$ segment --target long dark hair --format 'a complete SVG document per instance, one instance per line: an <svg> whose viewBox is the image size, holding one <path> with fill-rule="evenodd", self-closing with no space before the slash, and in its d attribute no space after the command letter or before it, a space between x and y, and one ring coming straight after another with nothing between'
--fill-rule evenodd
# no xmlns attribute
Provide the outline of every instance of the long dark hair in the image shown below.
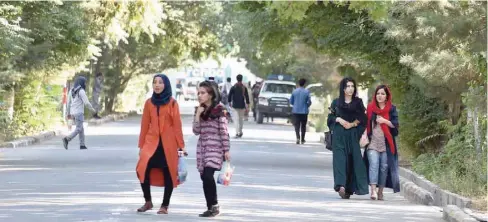
<svg viewBox="0 0 488 222"><path fill-rule="evenodd" d="M352 96L352 101L354 101L357 96L357 86L356 82L353 78L349 77L345 77L345 78L341 80L340 85L339 107L344 107L346 106L345 99L345 95L344 90L346 89L347 85L348 82L352 82L354 85L354 92Z"/></svg>
<svg viewBox="0 0 488 222"><path fill-rule="evenodd" d="M378 104L377 98L376 96L379 90L382 89L385 91L386 95L386 99L385 103L388 103L386 102L390 101L391 97L389 89L386 85L378 85L376 89L374 95L374 100L377 107L379 107L379 102Z"/></svg>
<svg viewBox="0 0 488 222"><path fill-rule="evenodd" d="M217 105L218 105L220 100L220 96L218 88L217 88L215 83L208 81L204 81L199 84L199 87L205 88L205 89L207 92L211 97L211 103L210 107L202 106L206 109L205 110L201 115L201 118L204 120L209 120L207 119L211 116L212 112Z"/></svg>

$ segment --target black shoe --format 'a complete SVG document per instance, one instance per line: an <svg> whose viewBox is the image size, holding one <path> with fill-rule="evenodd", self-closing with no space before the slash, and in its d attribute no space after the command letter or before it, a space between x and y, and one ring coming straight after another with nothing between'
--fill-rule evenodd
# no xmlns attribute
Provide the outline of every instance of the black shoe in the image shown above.
<svg viewBox="0 0 488 222"><path fill-rule="evenodd" d="M66 150L68 149L68 145L69 141L68 142L67 138L63 138L62 141L63 141L63 145Z"/></svg>
<svg viewBox="0 0 488 222"><path fill-rule="evenodd" d="M101 119L101 117L97 114L99 113L95 113L93 116L94 119Z"/></svg>
<svg viewBox="0 0 488 222"><path fill-rule="evenodd" d="M209 209L201 214L199 214L199 217L214 217L220 214L220 209L218 205L215 205L213 206Z"/></svg>
<svg viewBox="0 0 488 222"><path fill-rule="evenodd" d="M83 150L84 150L88 148L85 146L80 146L80 149Z"/></svg>
<svg viewBox="0 0 488 222"><path fill-rule="evenodd" d="M300 140L298 138L296 141L296 144L300 144Z"/></svg>
<svg viewBox="0 0 488 222"><path fill-rule="evenodd" d="M304 144L306 141L305 140L301 140L301 144Z"/></svg>

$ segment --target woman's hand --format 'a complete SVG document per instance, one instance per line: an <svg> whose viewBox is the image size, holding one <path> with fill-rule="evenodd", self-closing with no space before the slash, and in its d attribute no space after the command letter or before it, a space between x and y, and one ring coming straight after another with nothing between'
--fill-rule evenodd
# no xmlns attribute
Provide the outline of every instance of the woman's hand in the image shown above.
<svg viewBox="0 0 488 222"><path fill-rule="evenodd" d="M376 121L378 124L388 124L389 121L384 118L381 116L377 116Z"/></svg>
<svg viewBox="0 0 488 222"><path fill-rule="evenodd" d="M354 127L356 125L353 123L346 122L343 126L345 129L350 129Z"/></svg>
<svg viewBox="0 0 488 222"><path fill-rule="evenodd" d="M339 117L337 117L336 120L336 122L340 123L343 127L344 125L348 122L343 119Z"/></svg>
<svg viewBox="0 0 488 222"><path fill-rule="evenodd" d="M205 108L201 106L200 105L197 109L195 116L195 120L199 121L197 120L199 120L201 115L205 110Z"/></svg>
<svg viewBox="0 0 488 222"><path fill-rule="evenodd" d="M183 147L184 148L179 148L178 151L178 155L179 157L184 156L188 156L188 154L185 148Z"/></svg>
<svg viewBox="0 0 488 222"><path fill-rule="evenodd" d="M227 150L224 154L225 159L226 161L230 161L230 152L228 151Z"/></svg>
<svg viewBox="0 0 488 222"><path fill-rule="evenodd" d="M197 109L196 116L198 117L204 112L205 108L201 106L200 105Z"/></svg>

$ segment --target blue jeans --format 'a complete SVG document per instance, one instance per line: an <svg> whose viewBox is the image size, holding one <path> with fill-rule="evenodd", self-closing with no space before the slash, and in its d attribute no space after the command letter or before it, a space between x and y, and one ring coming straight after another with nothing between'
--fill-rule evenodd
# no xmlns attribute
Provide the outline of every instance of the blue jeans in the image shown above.
<svg viewBox="0 0 488 222"><path fill-rule="evenodd" d="M386 183L387 175L388 172L387 155L386 151L381 153L376 151L377 150L368 150L367 153L368 158L369 162L369 175L370 185L378 185L378 187L384 187Z"/></svg>

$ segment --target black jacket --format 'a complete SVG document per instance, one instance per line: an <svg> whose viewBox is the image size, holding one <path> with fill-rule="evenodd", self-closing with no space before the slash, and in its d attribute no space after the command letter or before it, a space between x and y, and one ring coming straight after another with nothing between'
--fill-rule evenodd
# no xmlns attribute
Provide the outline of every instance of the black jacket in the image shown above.
<svg viewBox="0 0 488 222"><path fill-rule="evenodd" d="M233 108L240 109L244 109L246 108L246 104L249 104L249 97L247 89L244 85L241 85L235 84L230 90L228 98L228 102L231 103Z"/></svg>

